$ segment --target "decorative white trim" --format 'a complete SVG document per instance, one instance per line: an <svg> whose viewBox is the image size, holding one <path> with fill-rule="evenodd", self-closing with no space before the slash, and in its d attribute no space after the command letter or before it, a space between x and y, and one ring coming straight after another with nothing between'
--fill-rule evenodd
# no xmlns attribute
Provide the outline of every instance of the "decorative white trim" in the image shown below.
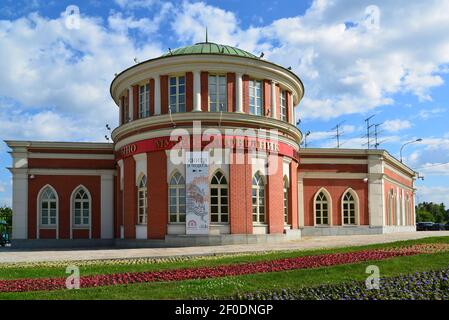
<svg viewBox="0 0 449 320"><path fill-rule="evenodd" d="M13 185L12 186L12 200L13 198L12 208L14 213L12 217L12 239L27 239L28 237L28 174L24 173L15 173L12 178Z"/></svg>
<svg viewBox="0 0 449 320"><path fill-rule="evenodd" d="M407 190L409 191L413 191L414 189L414 188L407 186L397 181L390 178L386 175L384 175L384 180L388 181L389 182L394 185Z"/></svg>
<svg viewBox="0 0 449 320"><path fill-rule="evenodd" d="M304 191L303 180L302 178L298 178L298 185L297 189L298 199L297 208L298 206L298 226L300 227L304 227Z"/></svg>
<svg viewBox="0 0 449 320"><path fill-rule="evenodd" d="M275 81L271 81L271 117L276 119L277 118L276 113L276 83Z"/></svg>
<svg viewBox="0 0 449 320"><path fill-rule="evenodd" d="M134 94L132 86L131 85L128 89L129 102L128 107L129 105L128 112L128 116L130 120L131 121L135 120L134 117L134 107L138 107L139 106L134 106L134 101L133 94Z"/></svg>
<svg viewBox="0 0 449 320"><path fill-rule="evenodd" d="M243 113L243 78L242 80L243 74L240 72L235 72L236 76L236 112L239 113Z"/></svg>
<svg viewBox="0 0 449 320"><path fill-rule="evenodd" d="M160 84L160 75L158 74L156 74L153 76L154 80L154 115L160 115L161 113L161 103Z"/></svg>
<svg viewBox="0 0 449 320"><path fill-rule="evenodd" d="M366 173L350 173L344 172L340 173L336 172L299 172L299 177L303 178L304 179L341 179L346 180L357 179L361 179L361 180L371 176L373 177L376 175L370 174L370 175Z"/></svg>
<svg viewBox="0 0 449 320"><path fill-rule="evenodd" d="M111 170L81 169L42 169L38 168L30 169L18 169L8 168L13 174L22 173L26 173L32 175L52 175L56 176L61 175L67 175L90 176L99 176L104 174L108 175L115 175L115 170Z"/></svg>
<svg viewBox="0 0 449 320"><path fill-rule="evenodd" d="M139 141L149 139L160 137L169 137L172 132L172 128L166 128L168 129L163 129L136 134L122 140L121 140L115 144L117 152L122 147L129 144ZM266 139L276 139L280 142L286 144L292 148L297 151L299 148L298 144L290 139L280 135L274 136L266 135ZM261 137L262 134L260 134L261 130L252 130L246 131L243 127L241 133L248 137ZM228 127L223 126L219 128L213 130L221 133L224 135L227 129L232 129L230 130L238 129L238 127ZM194 133L192 127L184 128L190 134ZM206 133L212 128L203 128L202 133ZM195 113L198 115L206 113ZM240 135L237 132L236 135Z"/></svg>
<svg viewBox="0 0 449 320"><path fill-rule="evenodd" d="M387 163L385 163L384 166L385 169L389 170L398 175L402 178L403 178L411 182L413 181L413 178L402 173L398 171L398 170Z"/></svg>
<svg viewBox="0 0 449 320"><path fill-rule="evenodd" d="M70 197L70 214L69 212L70 220L70 239L73 239L73 229L89 229L89 239L93 238L92 237L92 198L90 192L88 188L81 184L76 187L73 190ZM75 227L73 221L74 201L75 201L74 197L76 193L81 187L84 190L88 196L89 202L89 224L90 225L86 226Z"/></svg>
<svg viewBox="0 0 449 320"><path fill-rule="evenodd" d="M36 207L37 209L36 218L37 216L36 223L36 239L40 238L40 201L43 190L45 190L48 186L53 191L56 197L56 224L55 228L52 227L48 228L42 228L44 229L56 229L55 239L59 239L59 196L54 187L49 184L45 184L40 190L37 195L36 203L37 203Z"/></svg>
<svg viewBox="0 0 449 320"><path fill-rule="evenodd" d="M193 70L193 111L200 112L202 111L201 106L201 74L199 70L195 70L194 72Z"/></svg>

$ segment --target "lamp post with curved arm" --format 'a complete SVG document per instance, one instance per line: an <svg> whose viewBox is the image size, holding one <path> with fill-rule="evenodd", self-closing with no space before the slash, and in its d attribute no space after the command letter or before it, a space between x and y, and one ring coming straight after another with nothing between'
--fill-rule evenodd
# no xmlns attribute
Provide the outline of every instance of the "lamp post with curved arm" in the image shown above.
<svg viewBox="0 0 449 320"><path fill-rule="evenodd" d="M420 138L418 138L418 139L404 143L401 147L400 150L400 160L401 164L403 162L402 153L403 148L407 145L410 144L418 142L420 142L424 139Z"/></svg>

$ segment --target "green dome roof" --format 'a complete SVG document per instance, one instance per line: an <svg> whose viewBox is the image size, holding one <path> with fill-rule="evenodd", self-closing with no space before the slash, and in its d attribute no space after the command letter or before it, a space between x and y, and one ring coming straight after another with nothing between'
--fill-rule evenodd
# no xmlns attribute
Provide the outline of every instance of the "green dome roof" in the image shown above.
<svg viewBox="0 0 449 320"><path fill-rule="evenodd" d="M199 54L213 54L230 55L246 57L251 58L257 58L256 56L248 52L231 46L218 44L209 42L204 42L200 43L197 43L193 45L176 49L170 52L163 55L163 57L170 56L182 55Z"/></svg>

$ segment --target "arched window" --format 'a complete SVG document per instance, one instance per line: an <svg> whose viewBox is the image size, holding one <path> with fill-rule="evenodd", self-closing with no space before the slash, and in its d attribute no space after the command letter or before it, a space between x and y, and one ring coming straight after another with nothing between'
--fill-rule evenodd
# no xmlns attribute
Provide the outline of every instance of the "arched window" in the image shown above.
<svg viewBox="0 0 449 320"><path fill-rule="evenodd" d="M170 180L169 187L169 221L173 223L180 222L185 222L186 209L185 186L185 180L183 176L177 171L175 171Z"/></svg>
<svg viewBox="0 0 449 320"><path fill-rule="evenodd" d="M215 175L212 177L210 190L211 204L211 222L224 223L229 223L228 204L228 186L227 181L225 177L221 171L217 171Z"/></svg>
<svg viewBox="0 0 449 320"><path fill-rule="evenodd" d="M138 185L137 199L138 217L138 224L147 224L147 207L148 209L147 200L147 179L146 175L143 175L140 179Z"/></svg>
<svg viewBox="0 0 449 320"><path fill-rule="evenodd" d="M351 192L353 191L348 190L343 196L342 201L342 207L343 225L355 225L357 224L358 204L355 193Z"/></svg>
<svg viewBox="0 0 449 320"><path fill-rule="evenodd" d="M258 223L265 223L265 187L263 179L259 172L256 172L252 180L252 204L253 222Z"/></svg>
<svg viewBox="0 0 449 320"><path fill-rule="evenodd" d="M72 214L73 224L74 227L85 227L90 225L90 210L91 206L90 202L90 198L87 192L84 187L79 187L74 194L73 199L73 210Z"/></svg>
<svg viewBox="0 0 449 320"><path fill-rule="evenodd" d="M330 203L328 197L328 195L323 191L319 191L315 198L315 221L316 225L329 225L329 219Z"/></svg>
<svg viewBox="0 0 449 320"><path fill-rule="evenodd" d="M289 185L287 177L285 175L284 179L283 192L283 204L284 220L285 224L288 224L288 191Z"/></svg>
<svg viewBox="0 0 449 320"><path fill-rule="evenodd" d="M44 227L51 227L56 226L57 214L57 197L54 191L51 187L47 186L41 193L40 200L39 199L40 207L40 225Z"/></svg>

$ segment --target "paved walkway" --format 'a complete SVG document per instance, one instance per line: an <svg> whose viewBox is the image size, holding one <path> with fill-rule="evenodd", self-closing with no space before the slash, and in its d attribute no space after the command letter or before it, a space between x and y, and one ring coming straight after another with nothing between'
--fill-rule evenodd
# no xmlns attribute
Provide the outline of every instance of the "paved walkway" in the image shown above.
<svg viewBox="0 0 449 320"><path fill-rule="evenodd" d="M52 261L86 260L128 258L157 258L179 256L195 256L234 253L241 253L271 251L300 250L306 250L315 249L365 245L379 243L385 243L397 241L417 239L434 236L449 236L449 231L428 231L426 232L394 233L392 234L370 235L335 236L317 237L305 237L301 240L281 243L266 244L238 245L210 246L194 247L170 248L108 249L76 249L70 250L66 249L58 250L32 250L5 248L0 249L0 263Z"/></svg>

